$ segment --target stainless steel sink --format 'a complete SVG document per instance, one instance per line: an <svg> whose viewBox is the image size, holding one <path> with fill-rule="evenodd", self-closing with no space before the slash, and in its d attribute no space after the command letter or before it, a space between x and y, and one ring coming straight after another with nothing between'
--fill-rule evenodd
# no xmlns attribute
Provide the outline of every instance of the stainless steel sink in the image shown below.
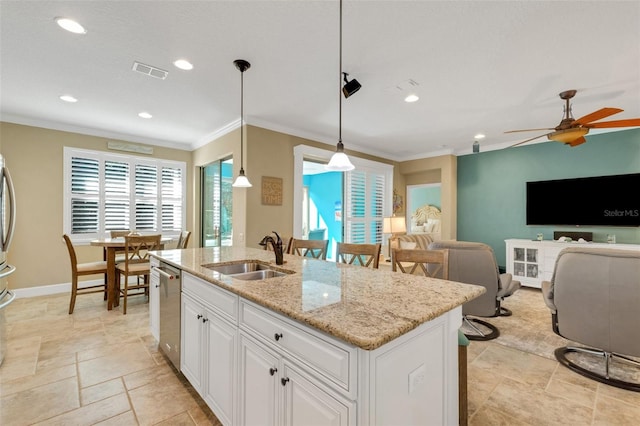
<svg viewBox="0 0 640 426"><path fill-rule="evenodd" d="M278 277L294 273L293 271L281 270L273 269L270 264L253 261L243 261L235 263L219 265L213 264L202 266L217 272L222 275L226 275L241 280L260 280L269 278Z"/></svg>
<svg viewBox="0 0 640 426"><path fill-rule="evenodd" d="M288 275L287 273L273 270L269 269L265 269L261 270L256 271L232 275L232 277L237 279L244 280L260 280L270 278L283 276Z"/></svg>

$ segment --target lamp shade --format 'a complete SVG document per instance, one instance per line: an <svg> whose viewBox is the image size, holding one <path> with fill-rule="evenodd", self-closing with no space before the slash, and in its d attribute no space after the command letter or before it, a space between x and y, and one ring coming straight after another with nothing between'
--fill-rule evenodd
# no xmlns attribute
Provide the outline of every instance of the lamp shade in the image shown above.
<svg viewBox="0 0 640 426"><path fill-rule="evenodd" d="M242 188L252 187L252 185L247 178L244 173L244 170L241 170L240 173L232 185L234 187L244 187Z"/></svg>
<svg viewBox="0 0 640 426"><path fill-rule="evenodd" d="M393 216L389 217L383 217L383 233L387 234L391 234L400 233L406 232L406 225L405 218L400 216Z"/></svg>
<svg viewBox="0 0 640 426"><path fill-rule="evenodd" d="M347 155L343 152L335 152L331 158L329 162L325 167L326 170L331 171L349 171L354 169L355 167L350 161Z"/></svg>

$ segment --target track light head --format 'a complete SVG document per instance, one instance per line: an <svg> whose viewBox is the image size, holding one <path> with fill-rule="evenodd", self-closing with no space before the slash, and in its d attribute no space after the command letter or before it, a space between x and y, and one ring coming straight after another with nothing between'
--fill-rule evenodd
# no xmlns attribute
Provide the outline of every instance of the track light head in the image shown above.
<svg viewBox="0 0 640 426"><path fill-rule="evenodd" d="M344 80L345 84L342 89L345 98L347 98L358 91L361 87L361 85L355 78L350 81L347 80L348 73L344 72L343 71Z"/></svg>

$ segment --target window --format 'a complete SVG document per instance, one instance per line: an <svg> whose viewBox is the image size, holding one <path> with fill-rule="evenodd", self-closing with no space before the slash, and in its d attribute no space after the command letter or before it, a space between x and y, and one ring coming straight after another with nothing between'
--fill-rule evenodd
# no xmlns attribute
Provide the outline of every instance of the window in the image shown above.
<svg viewBox="0 0 640 426"><path fill-rule="evenodd" d="M349 158L357 169L344 173L344 185L342 201L342 212L343 236L342 241L353 243L383 243L382 225L383 217L391 214L392 209L393 165L387 164L352 156ZM309 161L324 163L328 162L334 151L330 151L303 145L294 146L294 224L293 233L294 237L299 238L303 235L304 223L303 215L304 193L303 188L304 162Z"/></svg>
<svg viewBox="0 0 640 426"><path fill-rule="evenodd" d="M69 234L74 242L86 242L96 238L107 236L110 230L123 229L134 229L143 233L161 233L169 236L176 235L184 228L186 189L186 163L180 162L115 154L107 152L84 150L64 147L64 233Z"/></svg>

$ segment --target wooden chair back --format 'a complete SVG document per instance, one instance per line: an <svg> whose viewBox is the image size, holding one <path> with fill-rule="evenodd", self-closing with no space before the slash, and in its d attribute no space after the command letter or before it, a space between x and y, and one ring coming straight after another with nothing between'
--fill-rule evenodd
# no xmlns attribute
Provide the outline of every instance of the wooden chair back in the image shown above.
<svg viewBox="0 0 640 426"><path fill-rule="evenodd" d="M161 237L160 233L155 235L125 235L125 271L128 270L129 265L149 262L149 251L160 250L161 246Z"/></svg>
<svg viewBox="0 0 640 426"><path fill-rule="evenodd" d="M412 274L435 278L448 279L449 266L448 265L449 259L449 254L448 250L428 250L406 249L394 249L392 252L392 270Z"/></svg>
<svg viewBox="0 0 640 426"><path fill-rule="evenodd" d="M378 269L381 249L381 244L343 243L337 243L337 262L375 268L373 269Z"/></svg>
<svg viewBox="0 0 640 426"><path fill-rule="evenodd" d="M307 240L291 238L289 253L295 255L312 258L326 260L328 245L328 240Z"/></svg>
<svg viewBox="0 0 640 426"><path fill-rule="evenodd" d="M111 230L110 233L110 238L119 238L124 237L130 234L131 232L131 230Z"/></svg>
<svg viewBox="0 0 640 426"><path fill-rule="evenodd" d="M187 247L188 243L191 233L191 231L182 231L179 237L176 247L176 249L184 249Z"/></svg>

